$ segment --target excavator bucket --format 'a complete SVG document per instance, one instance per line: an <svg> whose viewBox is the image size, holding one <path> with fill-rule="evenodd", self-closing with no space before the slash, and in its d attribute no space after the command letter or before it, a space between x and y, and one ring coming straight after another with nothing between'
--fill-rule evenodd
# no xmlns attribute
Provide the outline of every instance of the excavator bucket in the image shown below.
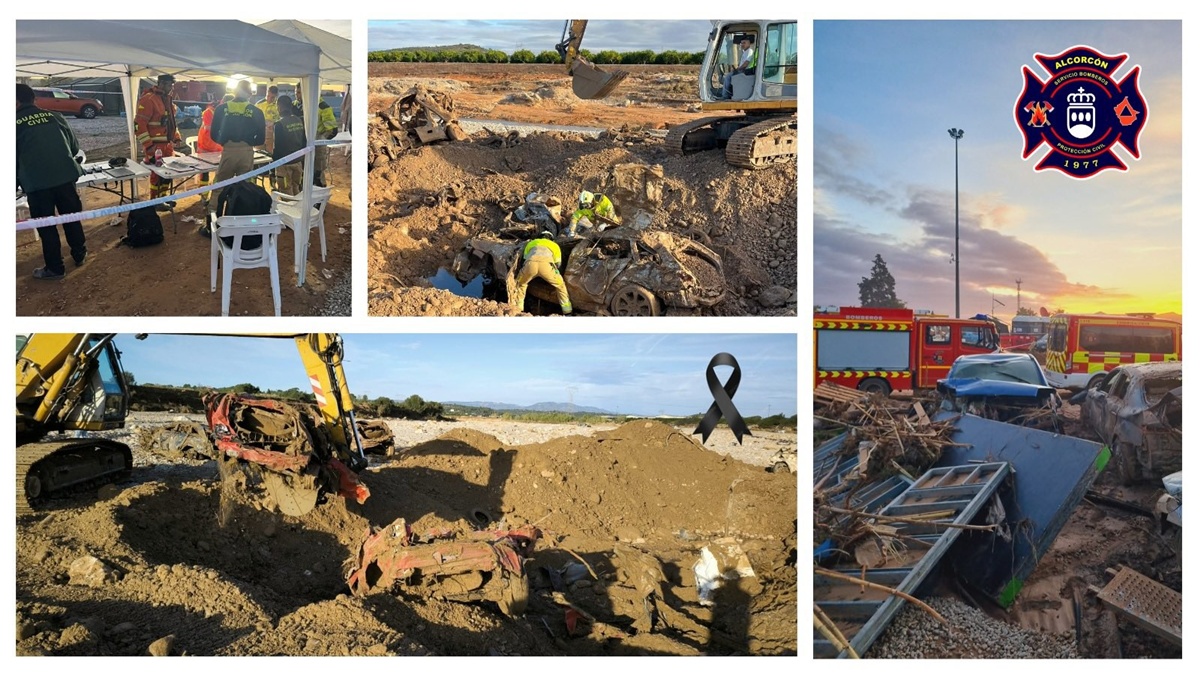
<svg viewBox="0 0 1200 675"><path fill-rule="evenodd" d="M627 71L606 72L579 56L571 71L573 92L579 99L602 99L609 95L628 75Z"/></svg>

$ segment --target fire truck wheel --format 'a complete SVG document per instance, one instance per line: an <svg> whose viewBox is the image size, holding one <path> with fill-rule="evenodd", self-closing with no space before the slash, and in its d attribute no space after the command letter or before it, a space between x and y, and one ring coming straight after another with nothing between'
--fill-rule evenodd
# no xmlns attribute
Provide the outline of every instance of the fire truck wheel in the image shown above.
<svg viewBox="0 0 1200 675"><path fill-rule="evenodd" d="M858 386L858 390L868 393L877 393L884 396L888 396L891 390L889 385L885 380L878 378L869 378L863 380Z"/></svg>
<svg viewBox="0 0 1200 675"><path fill-rule="evenodd" d="M1108 374L1107 372L1102 372L1094 376L1089 380L1087 384L1086 389L1093 389L1099 386Z"/></svg>

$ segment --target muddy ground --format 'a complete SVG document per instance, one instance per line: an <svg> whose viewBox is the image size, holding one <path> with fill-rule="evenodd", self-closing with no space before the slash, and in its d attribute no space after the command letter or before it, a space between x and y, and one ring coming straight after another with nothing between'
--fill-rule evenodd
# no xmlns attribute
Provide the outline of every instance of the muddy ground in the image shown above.
<svg viewBox="0 0 1200 675"><path fill-rule="evenodd" d="M213 462L145 454L129 430L117 435L134 445L135 469L130 482L59 502L51 513L24 518L17 523L17 654L136 655L152 652L199 655L374 655L795 654L797 642L796 479L702 447L683 430L644 420L609 429L570 425L526 425L493 421L459 423L448 431L419 422L391 422L403 454L375 462L362 478L373 494L362 506L331 500L300 519L278 515L259 491L230 489L237 481L220 481ZM426 594L402 597L384 591L357 598L345 592L346 566L370 525L383 526L402 516L419 532L440 527L471 530L481 513L505 528L533 522L545 533L527 567L532 588L529 609L521 619L506 618L492 603L459 604ZM702 548L719 537L732 537L747 555L756 575L725 585L711 606L700 605L692 568ZM637 579L657 569L663 574L655 619L649 619ZM101 561L92 586L72 584L71 566L88 556ZM132 425L151 428L179 416L138 412ZM577 622L571 634L565 602L597 620ZM550 579L565 570L571 580L555 601ZM765 433L754 441L775 447L789 438ZM580 558L595 572L579 578Z"/></svg>
<svg viewBox="0 0 1200 675"><path fill-rule="evenodd" d="M612 165L634 162L662 166L666 186L652 226L678 232L697 231L723 259L728 291L724 302L701 312L710 315L794 315L796 310L797 230L796 165L786 164L755 172L727 166L722 150L675 157L665 151L662 138L665 128L704 116L696 103L696 67L636 67L610 98L585 102L572 95L569 78L559 67L458 64L370 64L368 106L374 114L416 83L453 97L457 116L531 123L599 127L606 131L595 140L562 131L535 132L504 144L487 131L477 132L466 142L430 144L369 173L368 305L372 315L512 315L509 306L433 288L428 279L447 268L466 239L499 226L506 213L496 201L537 191L572 205L581 189L603 190ZM423 203L448 185L455 185L460 199L457 205Z"/></svg>
<svg viewBox="0 0 1200 675"><path fill-rule="evenodd" d="M137 249L118 245L126 230L124 217L94 219L83 222L89 257L83 267L76 268L62 239L67 273L63 280L45 281L32 278L33 269L44 265L40 244L31 230L16 233L16 311L18 316L219 316L221 312L220 271L216 292L210 291L210 240L197 234L204 215L200 195L179 200L173 221L169 213L160 213L165 236L163 244ZM306 285L298 288L292 263L294 239L290 229L280 235L279 270L282 315L289 316L351 315L351 169L353 156L345 156L339 147L330 151L328 169L334 192L325 214L327 259L322 263L317 233L313 230ZM93 120L69 120L90 162L129 154L123 119L106 117ZM232 285L229 315L271 316L274 312L268 269L235 270ZM85 210L118 204L118 196L92 187L79 190ZM149 194L148 178L142 178L139 187L142 200ZM198 184L192 179L181 189L192 189Z"/></svg>
<svg viewBox="0 0 1200 675"><path fill-rule="evenodd" d="M1006 611L973 593L946 573L939 581L934 597L957 618L948 629L914 607L906 607L868 653L867 657L904 658L1181 658L1182 649L1118 616L1101 604L1088 587L1102 588L1110 578L1105 570L1126 566L1174 590L1182 592L1182 557L1179 539L1160 532L1158 521L1150 513L1163 489L1160 483L1121 484L1113 464L1099 476L1086 497L1072 512L1054 542L1032 572L1013 606ZM1064 403L1064 434L1096 441L1079 419L1079 406Z"/></svg>

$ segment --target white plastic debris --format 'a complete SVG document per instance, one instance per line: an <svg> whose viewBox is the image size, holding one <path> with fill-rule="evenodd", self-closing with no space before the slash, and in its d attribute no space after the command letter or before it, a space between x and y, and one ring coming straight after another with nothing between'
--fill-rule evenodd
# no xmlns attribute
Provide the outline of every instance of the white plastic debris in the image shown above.
<svg viewBox="0 0 1200 675"><path fill-rule="evenodd" d="M701 605L709 606L713 604L712 595L722 585L724 580L731 580L756 576L747 556L733 538L720 538L701 549L699 558L693 566L697 589Z"/></svg>

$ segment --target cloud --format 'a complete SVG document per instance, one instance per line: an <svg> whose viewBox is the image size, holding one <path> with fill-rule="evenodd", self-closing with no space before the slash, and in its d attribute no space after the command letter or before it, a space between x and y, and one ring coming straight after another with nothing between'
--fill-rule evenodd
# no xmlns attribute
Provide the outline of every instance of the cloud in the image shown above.
<svg viewBox="0 0 1200 675"><path fill-rule="evenodd" d="M896 293L910 307L952 313L954 305L955 268L952 263L955 246L953 193L913 187L895 213L918 228L914 238L907 240L867 231L830 213L814 216L814 299L817 304L855 305L858 301L858 282L869 273L874 254L881 254L896 282ZM1065 298L1087 297L1095 301L1128 299L1130 295L1098 286L1072 282L1045 253L1034 246L995 228L1007 226L1018 210L993 197L960 199L959 236L960 304L964 315L990 311L993 292L1014 313L1015 279L1022 279L1022 305L1051 305Z"/></svg>
<svg viewBox="0 0 1200 675"><path fill-rule="evenodd" d="M882 188L874 186L851 172L860 169L861 161L867 149L847 135L826 129L819 129L815 135L823 139L818 143L814 143L813 153L814 159L814 182L817 187L827 190L834 194L847 196L873 206L885 207L894 204L893 196Z"/></svg>

